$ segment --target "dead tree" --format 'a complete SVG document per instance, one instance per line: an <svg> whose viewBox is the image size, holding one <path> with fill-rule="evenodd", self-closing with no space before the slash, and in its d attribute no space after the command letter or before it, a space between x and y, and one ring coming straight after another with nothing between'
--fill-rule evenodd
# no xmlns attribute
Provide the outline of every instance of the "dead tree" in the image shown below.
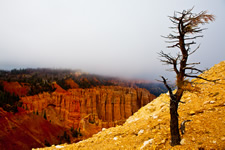
<svg viewBox="0 0 225 150"><path fill-rule="evenodd" d="M198 45L193 51L191 48L192 45L196 44L195 40L200 37L203 37L203 35L198 35L206 28L202 28L198 26L214 21L214 16L210 14L207 14L207 11L203 11L199 13L192 13L193 8L188 10L183 10L183 12L175 12L173 16L169 16L170 21L175 25L169 28L172 29L172 33L167 36L162 36L168 40L165 42L171 44L166 48L178 48L178 52L175 57L169 53L165 53L162 51L159 53L160 61L168 65L172 65L172 69L176 74L176 83L177 89L175 93L172 92L172 88L167 84L167 79L162 76L163 82L169 92L170 98L170 121L171 143L172 146L179 145L181 140L180 135L178 120L178 105L181 101L182 96L188 81L185 78L189 77L194 78L198 78L209 81L206 79L196 75L203 72L195 66L201 63L188 63L188 57L194 53L199 47Z"/></svg>

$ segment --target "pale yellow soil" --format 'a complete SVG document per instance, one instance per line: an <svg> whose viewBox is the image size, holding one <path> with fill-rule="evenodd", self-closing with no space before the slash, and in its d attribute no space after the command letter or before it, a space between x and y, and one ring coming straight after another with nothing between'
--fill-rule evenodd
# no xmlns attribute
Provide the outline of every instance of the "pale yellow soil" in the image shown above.
<svg viewBox="0 0 225 150"><path fill-rule="evenodd" d="M143 107L126 121L124 125L102 130L102 131L90 138L81 142L72 144L64 144L50 147L48 148L43 148L47 150L53 149L80 150L92 150L90 149L99 150L126 150L141 149L145 150L150 149L198 149L202 148L207 149L225 149L225 61L212 67L209 71L204 72L201 76L210 79L221 79L214 83L195 79L196 87L200 90L197 92L185 92L182 98L185 103L180 103L178 112L180 117L179 116L180 123L185 120L192 120L191 122L187 122L185 133L182 137L181 145L173 147L170 146L170 133L169 124L170 120L169 115L169 97L166 93L161 95L150 103Z"/></svg>

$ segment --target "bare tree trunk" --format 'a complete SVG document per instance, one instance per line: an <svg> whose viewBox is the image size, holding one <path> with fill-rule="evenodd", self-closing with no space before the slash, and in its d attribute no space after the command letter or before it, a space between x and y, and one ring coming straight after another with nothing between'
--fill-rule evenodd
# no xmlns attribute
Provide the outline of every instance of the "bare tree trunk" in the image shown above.
<svg viewBox="0 0 225 150"><path fill-rule="evenodd" d="M179 116L177 111L178 109L178 105L182 96L183 92L183 91L180 87L177 91L175 95L173 94L172 90L167 83L165 78L162 76L161 76L163 80L164 85L165 85L169 92L170 96L170 126L171 140L171 144L172 146L179 145L180 145L180 134L179 129L178 116Z"/></svg>
<svg viewBox="0 0 225 150"><path fill-rule="evenodd" d="M170 121L170 125L171 141L171 146L180 145L180 141L181 141L179 129L178 116L178 111L177 113L178 105L178 101L177 103L176 99L172 99L171 97L170 104L170 117L171 117Z"/></svg>
<svg viewBox="0 0 225 150"><path fill-rule="evenodd" d="M176 82L177 90L176 94L173 94L172 90L167 83L166 79L162 76L163 82L169 92L170 96L170 122L171 142L171 146L180 145L180 140L181 140L180 136L178 120L178 105L181 101L182 96L185 89L185 82L188 83L188 81L185 81L185 77L198 78L208 81L212 81L214 82L217 80L208 80L205 78L197 76L196 74L203 72L195 67L195 65L200 63L191 63L187 64L188 57L196 51L199 47L199 46L194 50L191 51L191 45L196 44L195 39L203 36L204 35L191 36L191 35L199 33L205 29L198 26L215 20L213 15L207 14L207 11L203 11L197 14L192 13L193 8L188 10L184 10L183 12L175 12L173 16L169 17L174 26L170 27L173 29L173 34L169 34L168 36L164 37L170 40L165 42L169 43L173 43L166 48L178 48L180 53L173 57L170 53L167 54L162 51L158 54L162 57L161 62L165 63L165 64L173 66L173 70L176 74Z"/></svg>

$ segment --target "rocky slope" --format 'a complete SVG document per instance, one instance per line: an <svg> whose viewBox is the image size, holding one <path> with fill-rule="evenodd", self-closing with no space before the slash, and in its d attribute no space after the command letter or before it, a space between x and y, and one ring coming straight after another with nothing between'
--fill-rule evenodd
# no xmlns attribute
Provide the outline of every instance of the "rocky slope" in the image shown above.
<svg viewBox="0 0 225 150"><path fill-rule="evenodd" d="M52 93L44 93L32 96L21 97L21 101L24 103L22 107L31 113L37 113L42 115L46 114L47 120L51 121L51 123L56 124L68 128L80 128L82 133L86 137L88 137L99 131L103 128L113 127L114 126L123 124L127 118L133 114L139 109L151 101L156 97L144 89L135 88L128 88L116 86L107 86L99 88L99 87L88 89L70 89L66 91L62 89L59 85L55 84L56 91Z"/></svg>
<svg viewBox="0 0 225 150"><path fill-rule="evenodd" d="M69 150L83 149L87 150L92 149L109 149L107 150L115 149L130 149L128 150L137 149L176 149L225 149L225 75L225 60L213 67L209 70L200 75L209 79L220 79L215 83L197 79L193 80L195 83L195 89L199 89L194 92L185 92L182 99L185 103L179 105L179 116L180 123L185 120L193 120L190 122L186 123L186 128L185 133L182 137L181 145L170 147L169 111L169 97L167 94L163 94L144 107L143 107L126 121L122 126L113 127L108 129L104 129L97 134L93 135L93 137L83 141L69 145L66 144L49 147L50 148L43 148L47 150L52 149L71 149Z"/></svg>
<svg viewBox="0 0 225 150"><path fill-rule="evenodd" d="M27 114L24 110L19 110L19 113L14 114L4 111L0 106L0 149L3 150L16 150L14 149L20 150L18 149L28 150L35 147L44 147L46 143L51 144L56 143L60 143L60 139L57 137L62 136L63 136L64 132L65 129L59 126L52 124L48 121L46 121L43 117L36 115L31 114Z"/></svg>

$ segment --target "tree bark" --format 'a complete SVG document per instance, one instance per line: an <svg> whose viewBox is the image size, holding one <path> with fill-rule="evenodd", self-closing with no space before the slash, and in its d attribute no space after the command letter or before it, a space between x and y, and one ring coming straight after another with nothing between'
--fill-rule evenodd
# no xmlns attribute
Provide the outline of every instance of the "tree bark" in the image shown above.
<svg viewBox="0 0 225 150"><path fill-rule="evenodd" d="M171 141L171 146L180 145L180 141L181 141L179 129L178 117L178 113L177 111L178 107L178 103L176 99L172 99L171 97L170 104L170 125Z"/></svg>
<svg viewBox="0 0 225 150"><path fill-rule="evenodd" d="M165 78L162 76L161 76L163 80L164 85L165 85L169 92L170 96L170 125L171 141L171 146L180 145L180 141L181 141L179 129L178 116L179 116L177 111L178 109L178 105L182 96L183 92L182 88L178 88L178 89L175 95L173 94L172 90L167 83Z"/></svg>

